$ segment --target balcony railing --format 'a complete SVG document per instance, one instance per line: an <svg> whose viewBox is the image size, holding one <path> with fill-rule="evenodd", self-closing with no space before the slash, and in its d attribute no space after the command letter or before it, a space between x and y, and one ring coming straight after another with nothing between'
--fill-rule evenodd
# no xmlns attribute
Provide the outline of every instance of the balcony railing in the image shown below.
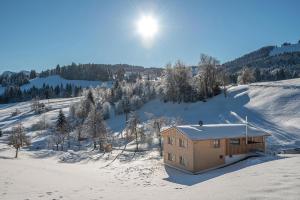
<svg viewBox="0 0 300 200"><path fill-rule="evenodd" d="M238 145L234 144L228 144L227 153L227 155L246 154L247 153L261 151L263 152L265 150L265 146L264 143L253 143L249 144L242 144Z"/></svg>

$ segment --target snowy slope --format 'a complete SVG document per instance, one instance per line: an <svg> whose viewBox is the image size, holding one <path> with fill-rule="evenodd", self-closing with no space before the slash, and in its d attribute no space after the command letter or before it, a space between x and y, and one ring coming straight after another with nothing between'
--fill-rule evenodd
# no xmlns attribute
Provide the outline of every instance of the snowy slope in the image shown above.
<svg viewBox="0 0 300 200"><path fill-rule="evenodd" d="M67 84L71 84L75 86L88 87L94 87L99 86L103 83L101 81L97 81L79 80L68 80L63 78L58 75L52 75L54 76L50 76L41 78L40 77L30 80L30 83L22 86L21 87L22 90L26 90L31 88L34 86L38 88L41 88L43 85L44 84L55 87L56 86L61 84L65 86Z"/></svg>
<svg viewBox="0 0 300 200"><path fill-rule="evenodd" d="M273 148L283 148L300 146L300 79L292 79L284 81L260 83L231 87L228 91L228 96L226 99L223 94L217 96L205 102L187 103L164 103L159 100L153 100L145 104L141 109L137 111L142 121L148 120L148 113L152 113L156 116L163 116L174 119L181 118L184 124L197 124L200 119L206 124L217 123L241 123L247 115L250 123L272 134L269 141ZM24 123L25 127L30 128L32 124L41 119L41 115L34 115L30 110L30 102L23 102L21 103L0 105L0 128L5 129L10 129L20 118ZM53 99L46 101L46 105L52 106L52 110L45 114L48 121L53 122L57 115L58 109L62 108L67 115L70 103L80 100L78 98L70 98L66 99ZM108 126L115 132L120 132L125 126L125 115L116 115L112 114L111 118L107 122ZM17 107L22 113L20 116L10 117L10 115Z"/></svg>
<svg viewBox="0 0 300 200"><path fill-rule="evenodd" d="M29 199L121 199L125 200L140 199L220 199L224 200L247 199L286 199L291 200L298 199L300 194L300 155L268 156L248 159L233 165L198 175L189 175L164 166L156 151L140 152L131 161L125 160L134 156L134 152L128 152L107 167L104 167L110 163L121 150L115 150L109 154L101 154L96 151L86 152L79 151L57 152L49 150L32 150L22 149L18 159L12 159L15 150L5 144L4 138L0 138L0 192L0 199L6 200ZM227 99L221 94L206 102L188 103L163 103L158 100L153 100L141 108L138 112L143 120L147 120L147 113L153 113L158 116L164 116L172 118L180 117L186 123L196 124L201 119L205 124L214 123L229 123L242 122L246 115L251 123L272 133L267 145L272 148L286 148L300 146L300 79L294 79L285 81L260 83L230 87ZM41 119L42 115L34 115L30 110L30 102L0 105L0 128L7 129L11 128L19 119L23 121L25 127L30 128L32 124ZM70 103L77 101L81 98L70 98L66 99L53 99L44 102L53 108L44 115L50 123L54 123L59 108L67 113ZM124 126L124 115L114 116L106 122L115 131L120 131ZM39 131L28 133L35 137L34 141L43 139ZM11 118L10 113L17 108L23 113L18 116ZM69 158L73 163L61 163L61 158Z"/></svg>
<svg viewBox="0 0 300 200"><path fill-rule="evenodd" d="M254 125L272 134L270 141L275 148L285 148L289 147L300 146L300 79L292 79L288 80L275 82L257 83L249 86L245 85L231 87L228 91L228 96L226 99L223 95L219 95L205 102L187 103L163 103L158 100L151 101L142 107L138 112L140 116L143 120L147 120L147 113L152 113L157 116L165 116L171 118L181 118L184 124L197 124L200 119L206 124L217 123L241 123L248 115L248 120ZM125 120L125 116L118 116L107 121L114 131L120 131L124 126Z"/></svg>
<svg viewBox="0 0 300 200"><path fill-rule="evenodd" d="M55 86L60 85L66 86L66 84L70 84L76 86L80 86L84 88L91 87L95 87L99 86L104 85L107 87L111 87L112 83L110 82L93 81L83 80L68 80L63 78L58 75L52 75L54 76L42 77L43 78L38 77L29 81L31 82L27 84L21 86L21 90L24 91L29 89L33 87L33 86L37 88L42 88L43 86L43 84L55 87ZM4 87L0 86L0 95L3 94L3 93L5 89Z"/></svg>
<svg viewBox="0 0 300 200"><path fill-rule="evenodd" d="M195 175L186 174L162 165L162 160L153 157L154 152L147 154L137 155L136 159L129 162L119 162L117 161L108 167L103 167L106 159L101 159L96 162L65 164L67 163L59 163L54 159L50 157L44 157L26 152L21 151L19 159L11 159L14 153L11 149L6 146L0 144L0 163L1 167L0 186L1 190L0 195L0 199L5 200L11 200L28 199L32 200L63 199L81 200L84 199L100 199L113 200L117 199L128 200L140 200L163 199L167 200L186 199L194 200L198 199L213 200L220 199L224 200L277 199L294 200L299 199L300 193L300 156L273 157L269 156L260 158L252 158L227 167L211 171L203 174Z"/></svg>
<svg viewBox="0 0 300 200"><path fill-rule="evenodd" d="M275 47L270 53L270 54L268 55L273 56L280 54L287 53L296 52L300 52L300 43L296 43L298 44L292 44L288 46Z"/></svg>

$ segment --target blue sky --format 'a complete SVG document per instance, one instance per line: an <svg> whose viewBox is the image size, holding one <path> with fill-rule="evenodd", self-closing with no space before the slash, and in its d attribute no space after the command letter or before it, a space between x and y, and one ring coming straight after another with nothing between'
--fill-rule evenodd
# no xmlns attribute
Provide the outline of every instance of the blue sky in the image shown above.
<svg viewBox="0 0 300 200"><path fill-rule="evenodd" d="M14 71L34 69L40 71L47 68L51 68L58 64L63 65L73 63L107 63L112 64L125 63L150 67L162 67L167 63L180 59L187 64L197 64L201 53L205 53L216 57L222 62L228 61L265 45L279 45L285 41L296 43L300 38L300 1L296 0L206 0L186 0L147 1L85 0L0 0L0 71L10 70ZM135 24L142 13L154 15L159 23L159 31L152 43L151 47L145 47L136 33Z"/></svg>

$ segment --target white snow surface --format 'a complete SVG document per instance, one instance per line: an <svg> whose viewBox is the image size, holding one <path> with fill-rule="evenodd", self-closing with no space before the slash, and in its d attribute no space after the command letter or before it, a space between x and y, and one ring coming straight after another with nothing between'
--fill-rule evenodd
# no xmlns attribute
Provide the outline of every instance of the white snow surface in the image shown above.
<svg viewBox="0 0 300 200"><path fill-rule="evenodd" d="M114 199L135 200L139 200L164 199L168 200L185 199L196 200L200 199L213 200L220 199L225 200L258 199L276 199L295 200L299 198L300 192L300 157L296 155L292 156L278 157L266 156L268 157L251 158L229 166L197 175L192 175L181 172L163 165L160 159L157 160L154 152L150 152L129 162L121 162L117 161L108 167L104 167L105 159L83 163L59 163L53 158L41 158L28 152L20 151L20 158L16 159L11 158L14 153L11 149L6 146L0 145L0 159L1 171L0 182L1 190L0 195L0 199L5 200L13 200L26 199L35 200L58 199L87 200L97 199L116 200Z"/></svg>
<svg viewBox="0 0 300 200"><path fill-rule="evenodd" d="M246 133L246 125L244 124L209 124L205 125L185 125L175 126L178 130L192 140L200 140L215 139L230 138L245 137ZM248 125L247 128L247 135L250 137L261 136L268 135L268 133L264 132L263 131L256 128Z"/></svg>
<svg viewBox="0 0 300 200"><path fill-rule="evenodd" d="M271 56L273 56L285 53L298 52L300 52L300 43L296 43L298 44L293 44L286 46L276 47L268 54Z"/></svg>
<svg viewBox="0 0 300 200"><path fill-rule="evenodd" d="M300 193L300 155L267 156L251 158L229 166L197 175L189 175L171 168L164 166L155 149L134 154L132 147L112 163L112 160L120 153L122 148L117 148L111 153L102 154L96 151L74 151L60 152L49 150L37 150L25 148L21 149L18 159L14 159L14 150L6 144L5 136L0 139L0 199L7 200L28 199L32 200L37 199L131 199L220 199L224 200L247 199L299 199ZM138 111L142 121L147 120L147 113L152 113L157 116L163 116L182 119L182 124L197 124L200 119L206 124L243 123L246 115L250 124L272 134L268 140L268 148L278 151L282 149L300 147L300 78L277 82L270 82L236 86L229 88L227 98L222 94L210 99L206 102L186 103L164 103L158 100L150 101ZM62 109L67 115L70 103L81 100L77 98L54 99L42 101L52 108L46 114L36 115L30 111L30 102L26 102L0 105L0 128L5 131L11 129L20 119L32 138L33 145L37 146L45 140L43 131L30 131L31 126L44 117L53 126L59 110ZM124 128L125 120L124 115L111 116L107 123L114 132L119 132ZM14 117L10 115L17 107L22 113Z"/></svg>

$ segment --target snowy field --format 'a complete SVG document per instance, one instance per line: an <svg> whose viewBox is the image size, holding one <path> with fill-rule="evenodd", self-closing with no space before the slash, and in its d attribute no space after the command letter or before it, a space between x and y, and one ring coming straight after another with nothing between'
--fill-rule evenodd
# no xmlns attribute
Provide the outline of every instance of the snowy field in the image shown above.
<svg viewBox="0 0 300 200"><path fill-rule="evenodd" d="M300 155L290 155L282 154L278 156L270 155L263 157L251 158L230 166L197 175L189 175L164 166L156 150L152 150L138 153L134 156L132 151L125 152L113 162L112 161L122 151L117 149L111 153L101 154L94 152L57 152L50 150L21 149L18 159L14 159L14 150L5 144L5 137L1 137L0 142L0 199L8 200L27 199L148 199L287 199L299 199L300 193ZM252 124L273 134L268 140L268 150L279 151L289 148L300 147L300 79L295 79L279 82L270 82L240 86L229 87L227 99L222 94L206 102L188 103L163 103L158 100L153 100L142 107L138 112L143 120L147 120L148 113L152 113L157 116L165 116L175 118L181 118L183 122L194 124L201 120L205 123L228 123L243 122L246 115ZM78 97L67 99L54 99L44 102L52 108L44 115L34 115L30 110L30 102L0 105L0 128L7 131L21 119L25 127L29 128L44 116L51 125L54 121L60 108L67 114L71 102L79 101ZM114 132L121 131L124 127L124 115L114 116L106 122ZM28 133L32 136L34 144L44 139L42 131L33 131ZM20 115L11 118L10 114L17 108L21 111Z"/></svg>

